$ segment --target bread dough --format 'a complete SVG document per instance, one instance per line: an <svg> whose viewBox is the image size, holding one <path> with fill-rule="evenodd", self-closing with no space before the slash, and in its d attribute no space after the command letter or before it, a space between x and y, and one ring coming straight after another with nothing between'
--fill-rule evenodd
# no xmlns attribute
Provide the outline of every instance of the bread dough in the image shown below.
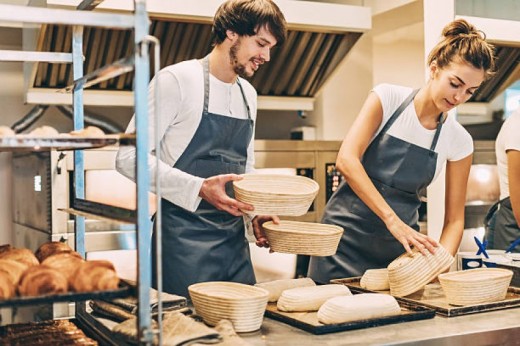
<svg viewBox="0 0 520 346"><path fill-rule="evenodd" d="M349 296L345 296L335 297L328 300L322 305L318 311L317 316L320 323L327 324L335 324L396 315L401 314L401 309L395 298L387 294L373 293L366 293Z"/></svg>
<svg viewBox="0 0 520 346"><path fill-rule="evenodd" d="M388 277L388 268L383 268L381 269L370 269L365 272L362 277L360 281L360 287L369 290L381 291L390 289Z"/></svg>
<svg viewBox="0 0 520 346"><path fill-rule="evenodd" d="M30 135L34 137L56 137L60 134L59 133L54 127L44 125L44 126L39 127L31 131L29 134Z"/></svg>
<svg viewBox="0 0 520 346"><path fill-rule="evenodd" d="M317 311L325 301L333 297L351 295L349 288L343 285L335 284L328 284L328 285L301 287L290 289L283 291L277 303L277 310L288 312Z"/></svg>
<svg viewBox="0 0 520 346"><path fill-rule="evenodd" d="M268 301L271 302L276 302L284 290L300 287L316 286L315 282L310 278L299 278L297 279L292 279L276 280L268 282L255 284L255 286L260 287L265 289L269 292Z"/></svg>
<svg viewBox="0 0 520 346"><path fill-rule="evenodd" d="M15 135L15 133L10 127L6 126L0 126L0 137L14 137Z"/></svg>
<svg viewBox="0 0 520 346"><path fill-rule="evenodd" d="M93 126L87 126L86 128L79 130L75 131L71 131L70 134L74 136L85 137L102 137L106 134L100 128Z"/></svg>

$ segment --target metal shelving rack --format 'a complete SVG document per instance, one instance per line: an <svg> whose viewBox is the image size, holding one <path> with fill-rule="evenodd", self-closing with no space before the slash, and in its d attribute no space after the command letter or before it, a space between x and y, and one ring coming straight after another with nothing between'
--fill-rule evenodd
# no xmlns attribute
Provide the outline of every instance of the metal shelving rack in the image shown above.
<svg viewBox="0 0 520 346"><path fill-rule="evenodd" d="M150 180L147 163L148 149L148 121L147 86L150 78L148 44L149 21L146 9L146 0L134 0L134 14L118 14L91 12L102 0L82 0L76 11L0 4L0 21L45 24L61 24L73 26L72 53L35 52L23 51L0 51L0 61L45 62L73 63L74 84L66 89L73 91L74 130L81 130L84 126L83 89L89 86L133 70L135 71L134 92L134 102L136 125L136 172L137 206L136 211L124 210L123 214L131 215L127 218L136 223L137 240L138 298L139 303L137 327L140 344L152 345L154 335L151 325L150 295L151 277L151 260L150 256L151 222L149 216L148 195ZM102 68L87 75L83 74L83 30L85 26L107 27L122 29L134 29L134 55L118 61L111 65ZM70 147L74 152L74 194L72 205L75 210L75 250L85 257L85 214L101 214L97 210L111 207L97 204L98 208L89 208L89 201L85 201L84 156L83 150L76 147ZM103 326L86 312L84 304L77 303L76 316L95 330L103 330ZM45 151L61 144L59 139L46 143Z"/></svg>

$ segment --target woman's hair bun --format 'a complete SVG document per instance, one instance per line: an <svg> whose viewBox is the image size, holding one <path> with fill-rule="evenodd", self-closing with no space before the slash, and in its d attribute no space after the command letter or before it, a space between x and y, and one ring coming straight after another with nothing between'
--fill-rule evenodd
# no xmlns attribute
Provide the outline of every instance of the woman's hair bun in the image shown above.
<svg viewBox="0 0 520 346"><path fill-rule="evenodd" d="M445 38L451 38L469 36L477 37L485 40L485 36L482 31L476 29L476 27L463 19L456 19L444 27L442 34Z"/></svg>

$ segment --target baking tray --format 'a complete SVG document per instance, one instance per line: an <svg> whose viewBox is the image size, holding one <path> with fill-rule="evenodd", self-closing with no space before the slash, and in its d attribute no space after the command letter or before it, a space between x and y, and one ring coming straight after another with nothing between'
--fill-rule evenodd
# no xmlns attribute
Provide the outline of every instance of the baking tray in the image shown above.
<svg viewBox="0 0 520 346"><path fill-rule="evenodd" d="M118 288L114 290L110 290L86 292L69 292L61 294L27 297L28 296L21 297L19 296L8 299L0 299L0 308L5 307L13 307L34 305L43 304L47 304L59 302L75 302L84 301L92 299L109 299L126 297L130 295L134 292L134 287L123 281L121 281Z"/></svg>
<svg viewBox="0 0 520 346"><path fill-rule="evenodd" d="M135 143L135 135L124 134L108 135L101 137L81 137L64 134L56 137L36 137L21 134L13 137L0 137L0 151L21 152L29 151L32 152L37 151L60 150L73 150L97 148L115 144L128 145Z"/></svg>
<svg viewBox="0 0 520 346"><path fill-rule="evenodd" d="M306 331L317 335L336 332L375 327L385 325L433 318L435 315L435 311L425 307L413 305L403 301L398 301L401 308L401 314L399 315L368 319L336 324L323 324L318 321L317 316L317 312L282 312L277 310L276 303L268 303L265 314L269 318L283 322Z"/></svg>
<svg viewBox="0 0 520 346"><path fill-rule="evenodd" d="M520 307L520 288L511 286L509 288L505 300L497 302L478 304L463 306L453 306L448 304L440 283L433 283L426 285L425 289L405 297L395 297L398 301L407 303L412 305L426 307L434 310L438 315L446 317L452 317L490 311L512 308L516 307ZM360 287L360 281L361 277L354 277L350 278L338 279L331 280L331 283L342 284L346 285L352 292L383 293L390 294L390 291L371 291Z"/></svg>

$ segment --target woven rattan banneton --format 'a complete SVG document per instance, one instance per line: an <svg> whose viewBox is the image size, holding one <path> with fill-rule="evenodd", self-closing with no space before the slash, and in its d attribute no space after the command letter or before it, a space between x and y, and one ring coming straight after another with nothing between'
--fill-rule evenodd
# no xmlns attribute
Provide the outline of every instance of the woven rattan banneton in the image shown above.
<svg viewBox="0 0 520 346"><path fill-rule="evenodd" d="M308 177L276 174L244 174L242 180L233 182L235 197L239 201L253 205L255 209L251 214L258 215L301 216L305 214L308 210L317 194L319 189L318 183Z"/></svg>
<svg viewBox="0 0 520 346"><path fill-rule="evenodd" d="M338 226L326 224L281 220L279 224L275 224L271 221L263 224L264 229L271 249L276 252L305 255L320 256L330 256L335 254L344 229Z"/></svg>
<svg viewBox="0 0 520 346"><path fill-rule="evenodd" d="M213 326L217 324L221 319L227 319L231 321L234 327L237 332L249 332L258 330L261 326L268 299L268 291L258 287L239 283L229 282L220 282L214 281L194 284L189 286L188 290L196 312L208 325Z"/></svg>
<svg viewBox="0 0 520 346"><path fill-rule="evenodd" d="M439 280L445 294L448 303L452 305L468 305L495 302L505 299L513 274L511 270L496 268L478 268L469 270L450 272L439 275Z"/></svg>

